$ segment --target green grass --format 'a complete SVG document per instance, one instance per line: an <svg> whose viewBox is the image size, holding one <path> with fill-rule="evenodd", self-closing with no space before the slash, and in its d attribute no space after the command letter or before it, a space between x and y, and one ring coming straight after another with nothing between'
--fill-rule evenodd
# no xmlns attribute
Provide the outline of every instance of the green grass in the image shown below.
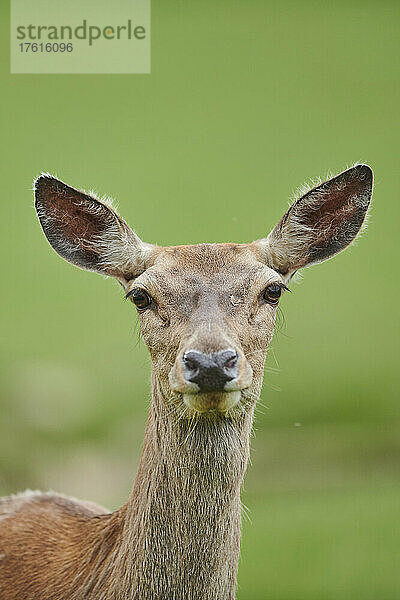
<svg viewBox="0 0 400 600"><path fill-rule="evenodd" d="M399 531L397 525L399 505L399 486L393 485L378 485L373 489L363 488L302 492L296 491L277 494L249 495L247 500L251 505L251 523L245 524L242 546L241 566L239 572L239 600L344 600L360 598L364 600L393 600L400 595L400 581L398 574Z"/></svg>
<svg viewBox="0 0 400 600"><path fill-rule="evenodd" d="M241 600L395 600L398 596L399 423L399 288L396 278L399 261L398 224L400 220L398 32L400 5L394 2L193 2L152 2L152 74L148 76L9 76L8 47L2 52L2 198L1 202L2 310L0 356L0 494L28 487L52 488L114 507L125 501L139 456L149 399L150 361L138 334L133 306L123 301L119 286L62 262L49 247L40 230L32 206L31 179L44 169L72 184L116 196L123 215L145 240L162 244L208 241L247 241L266 235L285 210L288 198L306 179L340 170L358 160L369 162L375 170L374 204L369 229L359 243L335 259L306 271L303 282L282 300L282 321L271 348L253 450L243 501L250 507L252 523L245 525L239 579ZM3 44L8 42L8 5L0 7Z"/></svg>

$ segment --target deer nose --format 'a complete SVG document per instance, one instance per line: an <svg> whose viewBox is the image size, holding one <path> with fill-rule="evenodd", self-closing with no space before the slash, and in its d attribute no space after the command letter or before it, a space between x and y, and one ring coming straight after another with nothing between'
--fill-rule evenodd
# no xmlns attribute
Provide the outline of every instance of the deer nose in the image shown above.
<svg viewBox="0 0 400 600"><path fill-rule="evenodd" d="M200 392L210 392L223 391L226 383L238 377L238 353L232 349L226 349L221 351L208 354L195 350L188 350L183 356L184 377L189 382L197 384Z"/></svg>

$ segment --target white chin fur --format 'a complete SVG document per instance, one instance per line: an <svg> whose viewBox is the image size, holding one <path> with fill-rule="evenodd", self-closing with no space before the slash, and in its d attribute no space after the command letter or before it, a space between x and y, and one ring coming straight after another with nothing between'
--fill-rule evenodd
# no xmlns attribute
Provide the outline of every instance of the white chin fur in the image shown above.
<svg viewBox="0 0 400 600"><path fill-rule="evenodd" d="M187 407L199 413L205 413L213 410L221 413L225 413L232 409L239 403L241 396L241 392L237 390L231 392L211 393L183 394L183 401Z"/></svg>

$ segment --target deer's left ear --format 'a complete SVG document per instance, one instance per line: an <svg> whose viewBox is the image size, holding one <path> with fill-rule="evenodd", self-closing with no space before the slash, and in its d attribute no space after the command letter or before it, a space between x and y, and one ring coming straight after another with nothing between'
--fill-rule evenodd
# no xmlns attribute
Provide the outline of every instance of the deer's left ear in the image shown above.
<svg viewBox="0 0 400 600"><path fill-rule="evenodd" d="M326 260L347 247L356 237L364 222L372 195L373 173L369 166L360 164L315 187L293 203L289 209L267 237L252 243L261 259L288 280L300 268Z"/></svg>

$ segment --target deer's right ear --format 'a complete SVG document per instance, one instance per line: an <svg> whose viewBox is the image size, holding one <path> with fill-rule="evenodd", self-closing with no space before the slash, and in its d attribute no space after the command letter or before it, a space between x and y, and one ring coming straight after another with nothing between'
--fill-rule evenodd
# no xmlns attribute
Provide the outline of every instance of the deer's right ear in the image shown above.
<svg viewBox="0 0 400 600"><path fill-rule="evenodd" d="M139 275L148 267L154 247L143 242L117 214L114 210L94 196L78 190L47 174L42 174L34 183L35 207L45 235L51 245L60 256L79 267L117 278L122 283Z"/></svg>

